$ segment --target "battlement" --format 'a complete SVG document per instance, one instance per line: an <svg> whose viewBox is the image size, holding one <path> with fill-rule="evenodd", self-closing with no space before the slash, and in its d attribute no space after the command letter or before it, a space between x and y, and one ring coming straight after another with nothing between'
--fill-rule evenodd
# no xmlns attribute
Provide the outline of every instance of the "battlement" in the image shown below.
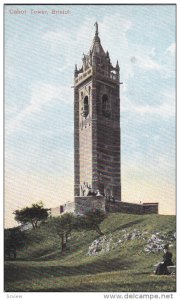
<svg viewBox="0 0 180 300"><path fill-rule="evenodd" d="M96 71L95 71L97 76L99 77L99 76L103 78L104 80L104 78L114 82L115 80L119 85L119 72L116 71L118 70L112 71L114 70L110 71L105 70L99 66L97 66Z"/></svg>
<svg viewBox="0 0 180 300"><path fill-rule="evenodd" d="M89 67L86 71L79 73L77 77L75 77L74 84L76 86L77 86L92 76L96 76L100 79L104 79L109 80L112 82L117 82L115 83L119 84L119 74L116 70L114 71L108 71L104 69L99 66L95 67L97 68L93 67Z"/></svg>
<svg viewBox="0 0 180 300"><path fill-rule="evenodd" d="M76 86L80 84L90 77L91 77L93 73L92 68L91 66L90 68L88 68L85 72L79 73L77 77L76 76L74 82L75 86Z"/></svg>

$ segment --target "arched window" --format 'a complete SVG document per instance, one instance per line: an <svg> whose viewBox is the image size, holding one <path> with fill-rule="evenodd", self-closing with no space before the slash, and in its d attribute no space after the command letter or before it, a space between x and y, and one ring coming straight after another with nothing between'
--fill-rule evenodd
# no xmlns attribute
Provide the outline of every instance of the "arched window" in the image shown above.
<svg viewBox="0 0 180 300"><path fill-rule="evenodd" d="M110 105L108 97L105 93L102 97L102 112L105 117L109 117L110 115Z"/></svg>
<svg viewBox="0 0 180 300"><path fill-rule="evenodd" d="M85 96L83 103L83 116L86 118L89 113L89 109L88 96Z"/></svg>

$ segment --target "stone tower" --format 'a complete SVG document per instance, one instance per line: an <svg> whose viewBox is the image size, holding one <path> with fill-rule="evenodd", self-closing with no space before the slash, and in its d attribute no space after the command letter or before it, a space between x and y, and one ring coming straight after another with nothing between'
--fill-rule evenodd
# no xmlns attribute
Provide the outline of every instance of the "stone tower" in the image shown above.
<svg viewBox="0 0 180 300"><path fill-rule="evenodd" d="M97 21L95 24L95 35L90 49L87 55L83 54L82 66L79 70L75 65L74 80L74 159L75 163L74 168L74 193L75 197L97 196L101 195L106 199L112 199L117 201L121 201L121 193L120 148L120 83L120 69L118 63L113 68L110 58L109 53L104 51L99 37Z"/></svg>

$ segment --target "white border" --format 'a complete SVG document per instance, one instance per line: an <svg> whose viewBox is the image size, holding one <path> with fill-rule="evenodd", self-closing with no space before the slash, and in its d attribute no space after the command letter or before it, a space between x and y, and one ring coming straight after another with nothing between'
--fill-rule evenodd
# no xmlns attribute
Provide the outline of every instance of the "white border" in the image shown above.
<svg viewBox="0 0 180 300"><path fill-rule="evenodd" d="M105 0L94 0L86 1L81 0L77 1L69 0L64 0L60 1L56 0L34 0L26 0L28 1L20 0L7 0L2 2L5 4L30 4L28 3L33 4L69 4L175 4L179 1L167 0L153 0L149 1L145 0L140 1L132 0L122 0L124 1L117 0L113 0L112 2Z"/></svg>
<svg viewBox="0 0 180 300"><path fill-rule="evenodd" d="M0 1L0 18L1 22L0 31L0 48L1 58L0 62L2 79L3 77L3 4L66 4L131 4L177 4L177 28L179 28L179 20L180 18L178 8L178 1L166 0L153 0L149 1L145 0L144 1L126 0L122 1L118 0L112 0L112 3L109 1L96 0L86 1L78 0L80 1L66 0L61 1L55 0L38 0L26 0L28 1L20 0L8 0L4 1ZM1 214L0 222L1 228L1 259L2 264L0 273L2 278L1 283L0 295L0 299L17 299L17 297L22 295L22 298L18 299L27 299L27 300L46 299L70 299L70 298L74 300L78 299L80 300L85 298L88 300L93 298L98 299L104 299L104 294L109 294L120 295L124 296L128 293L62 293L64 292L56 293L57 292L49 293L9 293L3 292L3 276L4 278L3 266L3 214ZM0 108L0 155L0 194L2 200L3 198L3 100L3 81L0 80L1 101ZM168 297L162 299L180 299L179 271L177 273L177 293L162 293ZM157 295L160 300L161 298L161 293L129 293L129 295L135 295L133 299L137 299L141 296L146 295L150 295L153 297L151 299L158 299L152 296ZM178 180L177 181L177 213L178 211L178 198L179 200ZM179 227L178 216L177 219L177 231L179 234ZM3 201L1 201L1 212L3 212ZM179 142L178 135L177 138L177 149L178 151ZM177 103L177 116L179 115L179 108ZM177 180L179 177L179 170L177 167ZM179 247L179 239L178 237L177 254ZM177 129L179 128L179 123L177 117ZM177 87L177 100L178 98L178 85ZM177 45L178 43L178 33L177 35ZM177 166L179 165L178 162L178 156L177 159ZM178 65L178 56L177 58L177 67ZM177 78L178 76L178 67L177 69Z"/></svg>

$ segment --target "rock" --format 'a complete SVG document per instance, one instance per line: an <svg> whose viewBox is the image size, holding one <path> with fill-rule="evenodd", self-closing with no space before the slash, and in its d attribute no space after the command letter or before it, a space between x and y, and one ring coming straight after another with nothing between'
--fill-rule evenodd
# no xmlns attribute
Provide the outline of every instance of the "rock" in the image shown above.
<svg viewBox="0 0 180 300"><path fill-rule="evenodd" d="M108 235L110 236L102 236L98 239L94 240L90 246L89 247L87 255L93 256L94 255L100 255L108 252L116 248L122 247L123 243L127 242L131 240L142 239L140 240L146 241L146 245L143 250L147 253L157 253L163 250L164 246L169 243L169 247L173 247L173 243L172 243L176 238L176 233L172 233L168 234L160 232L156 232L154 233L149 237L150 233L146 231L142 232L139 230L135 229L131 232L127 232L125 229L120 231L121 236L120 237L117 242L113 241L112 233Z"/></svg>
<svg viewBox="0 0 180 300"><path fill-rule="evenodd" d="M108 239L106 236L102 236L104 237L101 237L97 240L93 241L91 245L90 244L88 252L87 254L91 256L94 255L96 255L104 253L109 252L113 245L112 244L112 240L111 235Z"/></svg>
<svg viewBox="0 0 180 300"><path fill-rule="evenodd" d="M165 234L161 232L156 232L154 235L153 233L150 239L148 239L146 247L144 249L145 252L154 253L162 251L165 245L167 244L171 245L172 248L173 246L173 244L169 242L171 241L175 234L174 233L169 236L168 234Z"/></svg>

